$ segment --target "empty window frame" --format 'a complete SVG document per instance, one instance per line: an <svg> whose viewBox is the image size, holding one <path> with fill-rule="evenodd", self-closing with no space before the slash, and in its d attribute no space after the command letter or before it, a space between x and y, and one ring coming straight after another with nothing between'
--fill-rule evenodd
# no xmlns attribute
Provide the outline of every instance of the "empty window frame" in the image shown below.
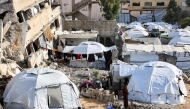
<svg viewBox="0 0 190 109"><path fill-rule="evenodd" d="M132 6L140 6L140 2L136 3L138 2L134 2L133 4L132 2Z"/></svg>
<svg viewBox="0 0 190 109"><path fill-rule="evenodd" d="M146 2L145 1L144 6L152 6L152 2Z"/></svg>
<svg viewBox="0 0 190 109"><path fill-rule="evenodd" d="M157 6L164 6L164 2L157 2Z"/></svg>
<svg viewBox="0 0 190 109"><path fill-rule="evenodd" d="M59 28L60 26L59 20L57 19L56 18L55 23L56 28Z"/></svg>

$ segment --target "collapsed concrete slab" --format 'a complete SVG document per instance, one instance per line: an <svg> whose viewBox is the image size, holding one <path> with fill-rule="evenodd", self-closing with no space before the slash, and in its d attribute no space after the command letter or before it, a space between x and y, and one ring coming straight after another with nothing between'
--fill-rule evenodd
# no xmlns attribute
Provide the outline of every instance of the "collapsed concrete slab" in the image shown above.
<svg viewBox="0 0 190 109"><path fill-rule="evenodd" d="M19 73L20 73L19 67L16 63L15 61L14 63L2 64L0 64L0 75L7 75L8 76L9 75L14 76Z"/></svg>

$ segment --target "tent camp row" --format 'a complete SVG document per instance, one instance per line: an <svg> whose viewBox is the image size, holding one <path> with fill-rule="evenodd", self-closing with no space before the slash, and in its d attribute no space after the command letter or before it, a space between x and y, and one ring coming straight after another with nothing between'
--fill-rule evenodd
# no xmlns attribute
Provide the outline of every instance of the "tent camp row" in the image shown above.
<svg viewBox="0 0 190 109"><path fill-rule="evenodd" d="M130 44L124 44L122 50L123 48L122 55L123 57L125 62L126 62L139 65L146 62L153 61L165 61L171 63L175 65L181 69L190 69L190 45L177 46L171 45L144 45L138 44L140 45Z"/></svg>

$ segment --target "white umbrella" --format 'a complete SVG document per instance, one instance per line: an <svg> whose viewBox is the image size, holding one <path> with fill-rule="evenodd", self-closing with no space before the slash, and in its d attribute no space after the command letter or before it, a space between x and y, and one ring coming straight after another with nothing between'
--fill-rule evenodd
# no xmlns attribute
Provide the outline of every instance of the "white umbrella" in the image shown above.
<svg viewBox="0 0 190 109"><path fill-rule="evenodd" d="M102 53L102 52L107 51L106 47L103 45L97 42L94 42L91 41L87 42L83 42L79 44L79 45L74 48L73 54L89 54Z"/></svg>

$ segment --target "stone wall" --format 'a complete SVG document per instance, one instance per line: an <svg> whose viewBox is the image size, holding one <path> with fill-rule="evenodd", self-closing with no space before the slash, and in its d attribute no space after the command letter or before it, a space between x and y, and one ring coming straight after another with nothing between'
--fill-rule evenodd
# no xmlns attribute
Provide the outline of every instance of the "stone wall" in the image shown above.
<svg viewBox="0 0 190 109"><path fill-rule="evenodd" d="M95 30L99 32L99 36L104 37L114 37L115 35L115 33L118 29L117 22L115 21L64 21L63 26L64 24L64 30L68 30L72 28L78 30Z"/></svg>

